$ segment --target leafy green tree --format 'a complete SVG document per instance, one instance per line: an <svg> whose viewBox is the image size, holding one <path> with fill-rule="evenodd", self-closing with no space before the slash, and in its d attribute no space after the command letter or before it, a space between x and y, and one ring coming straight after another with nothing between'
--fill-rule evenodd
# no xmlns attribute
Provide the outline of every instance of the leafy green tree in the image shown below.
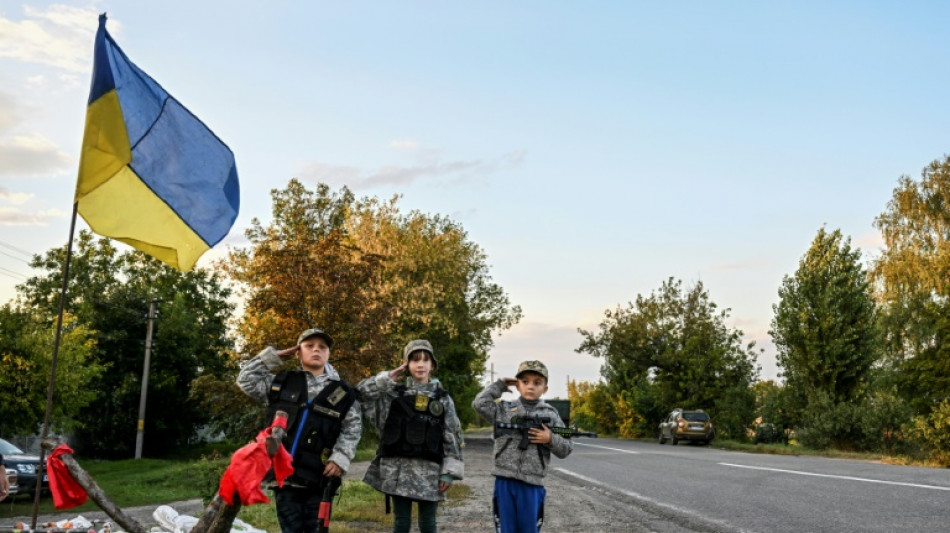
<svg viewBox="0 0 950 533"><path fill-rule="evenodd" d="M234 306L228 300L230 293L216 275L200 268L184 274L138 252L119 252L108 240L95 238L90 232L82 231L76 240L68 283L66 307L76 318L76 322L91 331L95 341L91 361L107 370L88 383L88 390L95 392L96 398L76 414L75 445L88 455L107 457L129 457L133 454L138 416L149 301L158 300L159 317L154 327L146 416L144 454L154 456L172 452L194 439L197 430L208 418L188 394L192 381L202 374L218 374L225 368L232 345L227 333L227 323ZM33 266L47 273L29 279L18 288L24 308L53 322L58 305L65 248L55 248L33 261Z"/></svg>
<svg viewBox="0 0 950 533"><path fill-rule="evenodd" d="M902 176L884 213L876 218L875 225L881 232L886 247L872 269L879 300L883 305L882 322L888 361L897 373L896 383L901 393L918 412L927 413L950 395L950 155L935 161L923 169L921 179L916 181L908 176Z"/></svg>
<svg viewBox="0 0 950 533"><path fill-rule="evenodd" d="M779 291L780 303L773 305L774 316L770 332L778 351L778 359L792 402L798 409L799 417L807 414L814 423L822 423L821 437L840 445L848 445L846 415L837 417L843 422L832 428L823 416L833 414L839 405L857 401L867 392L869 373L879 354L875 306L870 289L868 276L860 261L860 250L851 248L849 239L844 238L839 229L829 233L821 228L793 276L785 276Z"/></svg>
<svg viewBox="0 0 950 533"><path fill-rule="evenodd" d="M331 363L351 382L400 364L402 346L413 338L426 338L434 343L439 364L437 374L455 399L464 422L474 417L468 406L476 391L494 332L508 328L520 318L520 308L511 305L501 287L491 281L484 252L468 238L461 225L443 216L399 212L397 196L386 202L373 198L356 199L345 186L335 193L324 183L311 190L295 179L286 188L273 191L272 220L267 226L255 219L247 233L251 246L233 251L220 267L238 282L247 306L238 326L247 353L254 353L267 345L291 346L300 330L319 326L333 335L335 342Z"/></svg>
<svg viewBox="0 0 950 533"><path fill-rule="evenodd" d="M37 431L44 419L55 332L49 321L9 303L0 308L0 435L30 434ZM94 358L95 342L91 333L70 315L65 315L56 370L57 380L54 389L51 417L51 424L56 431L63 432L72 431L76 426L74 417L97 397L91 384L105 369Z"/></svg>
<svg viewBox="0 0 950 533"><path fill-rule="evenodd" d="M628 306L606 311L599 332L580 330L584 339L577 351L604 358L601 372L612 394L626 394L625 399L642 417L641 434L654 435L659 422L674 407L707 409L716 420L720 435L742 438L753 417L754 397L750 388L757 372L754 344L741 345L742 331L726 327L729 310L719 310L700 283L684 291L681 282L671 278L647 298L641 295Z"/></svg>

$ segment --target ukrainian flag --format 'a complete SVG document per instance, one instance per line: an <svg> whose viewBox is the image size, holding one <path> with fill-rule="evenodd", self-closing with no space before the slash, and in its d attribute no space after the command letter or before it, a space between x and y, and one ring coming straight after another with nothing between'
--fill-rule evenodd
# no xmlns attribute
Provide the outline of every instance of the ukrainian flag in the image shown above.
<svg viewBox="0 0 950 533"><path fill-rule="evenodd" d="M100 18L95 43L94 67L86 119L75 198L79 212L94 232L126 243L182 271L190 270L201 255L226 236L238 214L240 200L238 179L233 153L217 136L150 77L130 61L105 29L106 17L104 13Z"/></svg>

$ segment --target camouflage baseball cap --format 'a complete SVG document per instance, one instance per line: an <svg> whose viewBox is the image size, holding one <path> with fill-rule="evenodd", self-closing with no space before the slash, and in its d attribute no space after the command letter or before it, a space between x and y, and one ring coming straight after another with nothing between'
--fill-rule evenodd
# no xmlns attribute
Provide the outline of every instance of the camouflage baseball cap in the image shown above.
<svg viewBox="0 0 950 533"><path fill-rule="evenodd" d="M312 337L320 337L326 342L328 347L332 348L333 340L331 336L320 329L316 328L312 328L306 330L300 334L297 341L297 345L301 344L305 340Z"/></svg>
<svg viewBox="0 0 950 533"><path fill-rule="evenodd" d="M548 370L546 366L541 361L535 360L521 362L515 377L517 378L526 372L533 372L542 376L547 380L549 379Z"/></svg>
<svg viewBox="0 0 950 533"><path fill-rule="evenodd" d="M407 361L411 353L420 350L428 352L433 364L433 368L437 368L437 361L434 355L433 347L429 341L422 339L411 340L405 347L403 357L405 361Z"/></svg>

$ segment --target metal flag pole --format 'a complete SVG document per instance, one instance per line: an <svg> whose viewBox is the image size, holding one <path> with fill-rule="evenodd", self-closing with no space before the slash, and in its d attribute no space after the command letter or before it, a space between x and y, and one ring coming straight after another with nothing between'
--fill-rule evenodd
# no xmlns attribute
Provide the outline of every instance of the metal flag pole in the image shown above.
<svg viewBox="0 0 950 533"><path fill-rule="evenodd" d="M55 376L61 337L66 295L67 290L74 232L78 210L78 203L74 201L65 260L63 270L62 284L55 337L51 363L44 419L41 433L39 462L34 495L34 502L32 516L31 529L35 530L37 521L39 503L42 490L42 482L46 475L45 449L41 444L48 437L53 395L55 386Z"/></svg>

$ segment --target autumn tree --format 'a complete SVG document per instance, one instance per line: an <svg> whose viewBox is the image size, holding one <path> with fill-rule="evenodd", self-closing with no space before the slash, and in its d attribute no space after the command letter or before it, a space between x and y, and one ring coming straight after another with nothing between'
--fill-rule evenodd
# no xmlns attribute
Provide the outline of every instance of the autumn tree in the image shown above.
<svg viewBox="0 0 950 533"><path fill-rule="evenodd" d="M701 282L688 289L683 288L682 282L671 278L649 296L640 295L626 306L607 311L598 331L579 330L584 339L577 351L605 359L601 372L612 394L624 396L624 401L642 417L641 435L654 435L657 424L673 407L700 408L710 411L723 435L744 439L745 428L753 419L754 397L750 388L757 372L754 344L743 345L741 331L727 327L728 309L722 310L710 299Z"/></svg>
<svg viewBox="0 0 950 533"><path fill-rule="evenodd" d="M879 300L883 307L882 320L887 359L897 373L896 383L901 394L920 412L926 414L950 395L950 155L935 161L923 169L920 181L902 175L885 211L875 219L875 226L881 231L885 246L872 271Z"/></svg>
<svg viewBox="0 0 950 533"><path fill-rule="evenodd" d="M76 414L75 444L89 455L108 457L131 457L134 450L145 346L146 320L149 301L158 300L159 319L155 322L146 413L144 454L154 456L168 453L193 441L197 429L206 422L206 416L189 394L191 384L200 375L221 373L226 366L232 345L227 333L227 323L234 306L228 301L230 292L214 274L200 268L183 274L139 252L120 252L106 239L97 239L89 232L81 231L75 243L68 282L66 308L75 316L76 324L88 330L95 342L88 362L106 370L87 383L87 392L94 392L95 398ZM58 305L66 249L53 249L34 259L32 266L46 273L31 278L18 288L23 308L46 319L47 328L52 325ZM57 377L57 388L63 385Z"/></svg>
<svg viewBox="0 0 950 533"><path fill-rule="evenodd" d="M490 279L486 256L457 223L443 216L399 212L397 197L385 202L374 198L356 199L345 186L336 192L323 183L311 191L297 180L291 180L286 188L273 191L272 220L266 225L255 218L247 234L251 246L233 251L220 266L238 283L247 307L238 325L247 353L254 353L267 345L291 346L300 330L320 326L335 338L331 363L351 382L400 364L402 346L414 337L426 338L434 343L439 363L437 374L454 396L463 419L470 415L467 406L475 392L492 340L492 333L508 328L520 318L520 308L511 305L503 290Z"/></svg>

